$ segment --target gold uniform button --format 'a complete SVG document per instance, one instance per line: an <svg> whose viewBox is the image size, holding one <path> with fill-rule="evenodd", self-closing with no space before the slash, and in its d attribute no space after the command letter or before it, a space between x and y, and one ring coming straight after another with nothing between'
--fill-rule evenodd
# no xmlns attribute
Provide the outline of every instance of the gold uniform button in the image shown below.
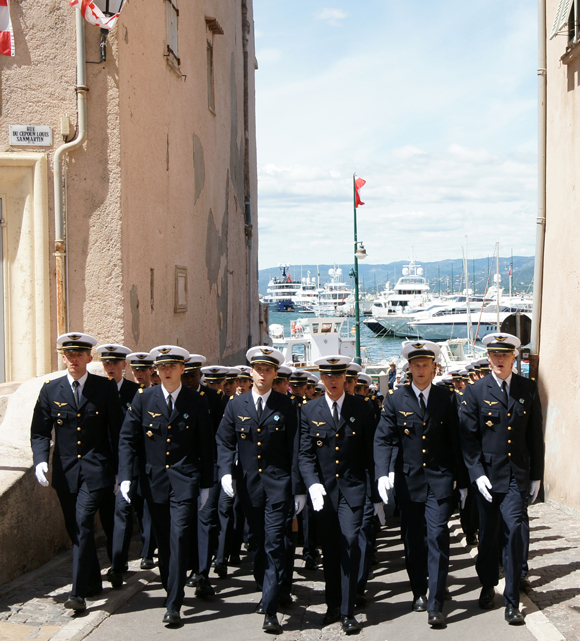
<svg viewBox="0 0 580 641"><path fill-rule="evenodd" d="M512 441L510 440L508 440L508 444L511 444Z"/></svg>
<svg viewBox="0 0 580 641"><path fill-rule="evenodd" d="M258 428L257 431L259 433L261 433L262 429L260 428Z"/></svg>
<svg viewBox="0 0 580 641"><path fill-rule="evenodd" d="M260 473L262 473L262 469L260 467L259 472Z"/></svg>
<svg viewBox="0 0 580 641"><path fill-rule="evenodd" d="M153 424L150 424L149 427L153 427Z"/></svg>
<svg viewBox="0 0 580 641"><path fill-rule="evenodd" d="M339 435L338 432L334 435L338 438Z"/></svg>
<svg viewBox="0 0 580 641"><path fill-rule="evenodd" d="M170 466L168 465L166 465L166 469L169 469Z"/></svg>
<svg viewBox="0 0 580 641"><path fill-rule="evenodd" d="M77 427L77 431L81 431L81 427Z"/></svg>
<svg viewBox="0 0 580 641"><path fill-rule="evenodd" d="M492 414L492 412L487 413L491 416Z"/></svg>
<svg viewBox="0 0 580 641"><path fill-rule="evenodd" d="M354 431L351 433L354 435L356 435L356 432Z"/></svg>
<svg viewBox="0 0 580 641"><path fill-rule="evenodd" d="M168 456L171 454L168 452L166 452L166 455Z"/></svg>
<svg viewBox="0 0 580 641"><path fill-rule="evenodd" d="M81 445L81 441L77 441L77 445Z"/></svg>
<svg viewBox="0 0 580 641"><path fill-rule="evenodd" d="M80 453L77 457L78 458L80 459L81 457Z"/></svg>
<svg viewBox="0 0 580 641"><path fill-rule="evenodd" d="M318 437L321 435L318 433L316 433L316 436Z"/></svg>
<svg viewBox="0 0 580 641"><path fill-rule="evenodd" d="M423 448L422 453L425 454L426 452L425 448L424 450Z"/></svg>
<svg viewBox="0 0 580 641"><path fill-rule="evenodd" d="M336 460L335 463L338 464L341 462L338 460Z"/></svg>
<svg viewBox="0 0 580 641"><path fill-rule="evenodd" d="M510 417L511 417L511 413L508 413L507 416Z"/></svg>
<svg viewBox="0 0 580 641"><path fill-rule="evenodd" d="M426 440L426 436L424 434L422 437L423 440Z"/></svg>
<svg viewBox="0 0 580 641"><path fill-rule="evenodd" d="M339 446L336 446L335 450L338 451L340 450Z"/></svg>
<svg viewBox="0 0 580 641"><path fill-rule="evenodd" d="M339 478L339 474L336 474L336 478Z"/></svg>
<svg viewBox="0 0 580 641"><path fill-rule="evenodd" d="M171 425L170 426L169 424L168 429L171 429Z"/></svg>
<svg viewBox="0 0 580 641"><path fill-rule="evenodd" d="M404 426L408 425L406 424L408 423L404 422Z"/></svg>
<svg viewBox="0 0 580 641"><path fill-rule="evenodd" d="M168 437L167 442L170 443L171 441L170 437L169 439Z"/></svg>
<svg viewBox="0 0 580 641"><path fill-rule="evenodd" d="M256 458L261 459L261 455L257 455L259 456Z"/></svg>
<svg viewBox="0 0 580 641"><path fill-rule="evenodd" d="M425 423L424 421L423 426L426 426L426 422Z"/></svg>
<svg viewBox="0 0 580 641"><path fill-rule="evenodd" d="M511 431L512 429L512 427L510 426L508 426L508 430Z"/></svg>
<svg viewBox="0 0 580 641"><path fill-rule="evenodd" d="M524 416L527 412L525 411L523 412Z"/></svg>
<svg viewBox="0 0 580 641"><path fill-rule="evenodd" d="M426 463L423 463L423 467L426 467Z"/></svg>
<svg viewBox="0 0 580 641"><path fill-rule="evenodd" d="M61 415L61 413L58 413L57 416L60 417Z"/></svg>
<svg viewBox="0 0 580 641"><path fill-rule="evenodd" d="M260 446L261 446L261 442L257 442L257 445Z"/></svg>
<svg viewBox="0 0 580 641"><path fill-rule="evenodd" d="M187 424L186 429L189 429L189 427Z"/></svg>
<svg viewBox="0 0 580 641"><path fill-rule="evenodd" d="M511 452L510 453L509 451L508 456L512 457L510 456L512 455Z"/></svg>
<svg viewBox="0 0 580 641"><path fill-rule="evenodd" d="M81 414L79 413L78 412L77 417L81 417Z"/></svg>
<svg viewBox="0 0 580 641"><path fill-rule="evenodd" d="M100 413L97 411L94 413L97 415Z"/></svg>
<svg viewBox="0 0 580 641"><path fill-rule="evenodd" d="M276 431L279 431L279 429L280 428L276 427Z"/></svg>

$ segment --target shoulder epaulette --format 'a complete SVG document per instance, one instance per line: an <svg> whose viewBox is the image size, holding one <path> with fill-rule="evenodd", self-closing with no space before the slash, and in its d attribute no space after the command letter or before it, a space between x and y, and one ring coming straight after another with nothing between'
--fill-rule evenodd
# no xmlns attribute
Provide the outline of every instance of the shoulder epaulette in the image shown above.
<svg viewBox="0 0 580 641"><path fill-rule="evenodd" d="M393 395L392 394L395 392L391 389L389 389L389 394Z"/></svg>
<svg viewBox="0 0 580 641"><path fill-rule="evenodd" d="M304 399L302 402L303 405L307 403L306 399L305 401Z"/></svg>
<svg viewBox="0 0 580 641"><path fill-rule="evenodd" d="M371 398L372 401L373 399L373 402L376 398L376 397L374 394Z"/></svg>
<svg viewBox="0 0 580 641"><path fill-rule="evenodd" d="M141 394L143 393L143 388L139 388L138 393Z"/></svg>
<svg viewBox="0 0 580 641"><path fill-rule="evenodd" d="M474 381L470 380L469 379L469 384L474 385Z"/></svg>
<svg viewBox="0 0 580 641"><path fill-rule="evenodd" d="M202 390L200 393L201 396L205 395L205 391Z"/></svg>
<svg viewBox="0 0 580 641"><path fill-rule="evenodd" d="M302 407L302 403L300 401L298 404L298 407Z"/></svg>
<svg viewBox="0 0 580 641"><path fill-rule="evenodd" d="M234 397L234 395L231 395L229 398L229 400L232 400Z"/></svg>
<svg viewBox="0 0 580 641"><path fill-rule="evenodd" d="M46 384L50 383L50 379L48 379L45 381L45 385Z"/></svg>
<svg viewBox="0 0 580 641"><path fill-rule="evenodd" d="M365 397L364 401L365 399L365 401L369 401L369 397L367 397L369 396Z"/></svg>
<svg viewBox="0 0 580 641"><path fill-rule="evenodd" d="M223 394L223 390L219 389L221 390L217 390L218 395L219 394Z"/></svg>
<svg viewBox="0 0 580 641"><path fill-rule="evenodd" d="M291 400L294 400L295 399L295 395L291 395Z"/></svg>
<svg viewBox="0 0 580 641"><path fill-rule="evenodd" d="M142 389L144 388L144 383L141 383L139 387Z"/></svg>

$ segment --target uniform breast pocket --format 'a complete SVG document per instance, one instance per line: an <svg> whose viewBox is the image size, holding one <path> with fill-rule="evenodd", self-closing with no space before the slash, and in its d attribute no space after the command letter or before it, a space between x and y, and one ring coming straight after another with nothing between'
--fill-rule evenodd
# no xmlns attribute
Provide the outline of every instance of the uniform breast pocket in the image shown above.
<svg viewBox="0 0 580 641"><path fill-rule="evenodd" d="M330 435L324 428L311 426L309 432L310 437L318 447L322 447L329 439Z"/></svg>
<svg viewBox="0 0 580 641"><path fill-rule="evenodd" d="M250 427L246 425L246 426L240 424L236 424L235 429L238 439L245 440L252 440L252 436Z"/></svg>
<svg viewBox="0 0 580 641"><path fill-rule="evenodd" d="M283 432L287 429L286 428L284 420L281 418L268 423L267 428L270 432Z"/></svg>
<svg viewBox="0 0 580 641"><path fill-rule="evenodd" d="M526 424L528 420L528 413L526 409L526 408L519 406L515 408L515 412L517 416L519 424L520 423Z"/></svg>
<svg viewBox="0 0 580 641"><path fill-rule="evenodd" d="M73 420L75 416L75 413L69 409L60 408L56 408L51 411L51 415L53 422L57 425L62 425L67 423Z"/></svg>
<svg viewBox="0 0 580 641"><path fill-rule="evenodd" d="M152 434L158 433L161 428L161 423L158 421L145 419L142 424L145 434L150 437L154 435Z"/></svg>
<svg viewBox="0 0 580 641"><path fill-rule="evenodd" d="M486 407L481 409L481 423L486 427L490 429L494 429L501 419L499 410L490 407Z"/></svg>
<svg viewBox="0 0 580 641"><path fill-rule="evenodd" d="M409 436L415 433L416 429L416 421L409 418L402 417L397 419L397 425L399 429L404 435Z"/></svg>
<svg viewBox="0 0 580 641"><path fill-rule="evenodd" d="M351 424L346 426L344 431L347 438L356 438L362 435L362 425L358 428L356 424Z"/></svg>

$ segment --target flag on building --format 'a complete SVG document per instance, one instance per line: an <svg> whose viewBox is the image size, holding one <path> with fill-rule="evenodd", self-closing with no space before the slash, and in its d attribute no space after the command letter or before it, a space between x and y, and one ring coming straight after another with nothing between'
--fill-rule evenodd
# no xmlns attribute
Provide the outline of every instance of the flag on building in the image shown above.
<svg viewBox="0 0 580 641"><path fill-rule="evenodd" d="M0 54L8 56L15 56L14 37L10 15L9 0L0 0Z"/></svg>
<svg viewBox="0 0 580 641"><path fill-rule="evenodd" d="M96 5L94 1L90 0L69 0L69 5L73 7L80 5L81 14L87 22L104 29L110 30L115 26L119 16L119 12L111 16L106 16Z"/></svg>
<svg viewBox="0 0 580 641"><path fill-rule="evenodd" d="M361 201L360 194L360 189L366 184L365 180L355 175L355 206L357 209L359 205L364 205L365 203Z"/></svg>

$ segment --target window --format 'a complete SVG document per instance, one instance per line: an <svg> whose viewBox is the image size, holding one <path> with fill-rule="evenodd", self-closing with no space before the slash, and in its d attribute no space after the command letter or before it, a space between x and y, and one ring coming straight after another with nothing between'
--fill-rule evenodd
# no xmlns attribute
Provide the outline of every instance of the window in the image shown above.
<svg viewBox="0 0 580 641"><path fill-rule="evenodd" d="M568 31L570 31L570 23L572 23L572 30L574 30L574 24L573 7L574 3L573 0L560 0L550 35L550 39L554 38L564 27L568 26Z"/></svg>
<svg viewBox="0 0 580 641"><path fill-rule="evenodd" d="M170 61L178 65L180 64L180 60L178 56L178 21L179 11L177 7L177 0L165 0L166 6L167 45L167 51L166 55Z"/></svg>
<svg viewBox="0 0 580 641"><path fill-rule="evenodd" d="M187 268L182 266L175 266L175 278L174 311L175 313L187 311Z"/></svg>
<svg viewBox="0 0 580 641"><path fill-rule="evenodd" d="M208 41L207 44L207 87L208 103L208 107L211 111L215 113L214 83L213 58L213 44Z"/></svg>

